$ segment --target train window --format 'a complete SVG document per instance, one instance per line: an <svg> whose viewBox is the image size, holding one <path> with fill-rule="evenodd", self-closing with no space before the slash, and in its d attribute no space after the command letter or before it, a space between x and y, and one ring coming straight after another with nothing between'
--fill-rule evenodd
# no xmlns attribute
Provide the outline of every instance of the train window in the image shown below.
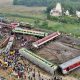
<svg viewBox="0 0 80 80"><path fill-rule="evenodd" d="M28 33L32 33L34 32L30 32Z"/></svg>
<svg viewBox="0 0 80 80"><path fill-rule="evenodd" d="M21 30L17 30L15 31L19 31Z"/></svg>
<svg viewBox="0 0 80 80"><path fill-rule="evenodd" d="M68 72L70 70L68 66L66 69Z"/></svg>
<svg viewBox="0 0 80 80"><path fill-rule="evenodd" d="M24 32L26 32L25 30Z"/></svg>
<svg viewBox="0 0 80 80"><path fill-rule="evenodd" d="M27 34L29 31L26 30Z"/></svg>
<svg viewBox="0 0 80 80"><path fill-rule="evenodd" d="M52 68L54 65L51 65Z"/></svg>

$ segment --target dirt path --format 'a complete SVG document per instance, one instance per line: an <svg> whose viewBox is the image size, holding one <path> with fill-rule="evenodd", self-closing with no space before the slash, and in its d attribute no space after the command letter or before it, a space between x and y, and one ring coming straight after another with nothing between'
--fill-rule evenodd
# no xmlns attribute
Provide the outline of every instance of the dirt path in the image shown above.
<svg viewBox="0 0 80 80"><path fill-rule="evenodd" d="M73 77L67 76L66 76L61 78L63 78L63 80L79 80Z"/></svg>
<svg viewBox="0 0 80 80"><path fill-rule="evenodd" d="M0 6L3 5L11 5L13 0L0 0Z"/></svg>

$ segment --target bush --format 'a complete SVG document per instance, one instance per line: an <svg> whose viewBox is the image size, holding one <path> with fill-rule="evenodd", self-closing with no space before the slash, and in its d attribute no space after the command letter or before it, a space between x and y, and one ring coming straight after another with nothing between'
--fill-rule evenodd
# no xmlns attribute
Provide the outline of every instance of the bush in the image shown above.
<svg viewBox="0 0 80 80"><path fill-rule="evenodd" d="M56 17L48 15L47 17L49 20L56 21L64 23L69 23L73 24L78 23L80 22L80 18L67 16Z"/></svg>

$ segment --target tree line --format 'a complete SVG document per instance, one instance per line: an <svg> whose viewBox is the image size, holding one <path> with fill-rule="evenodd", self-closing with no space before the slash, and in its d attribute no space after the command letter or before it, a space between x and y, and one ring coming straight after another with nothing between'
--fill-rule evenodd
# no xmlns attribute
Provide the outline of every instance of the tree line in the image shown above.
<svg viewBox="0 0 80 80"><path fill-rule="evenodd" d="M79 10L80 12L80 0L13 0L13 4L15 5L19 5L32 6L47 6L47 11L45 12L49 13L52 8L55 7L57 2L60 2L61 3L63 8L62 7L63 11L68 10L69 10L71 14L75 14L76 10Z"/></svg>
<svg viewBox="0 0 80 80"><path fill-rule="evenodd" d="M54 0L13 0L13 4L15 5L19 5L32 6L47 6Z"/></svg>
<svg viewBox="0 0 80 80"><path fill-rule="evenodd" d="M75 14L77 9L79 12L80 10L80 0L55 0L49 5L48 5L47 9L47 13L49 13L51 9L55 7L58 1L59 2L61 3L63 12L66 12L64 11L69 10L70 14Z"/></svg>

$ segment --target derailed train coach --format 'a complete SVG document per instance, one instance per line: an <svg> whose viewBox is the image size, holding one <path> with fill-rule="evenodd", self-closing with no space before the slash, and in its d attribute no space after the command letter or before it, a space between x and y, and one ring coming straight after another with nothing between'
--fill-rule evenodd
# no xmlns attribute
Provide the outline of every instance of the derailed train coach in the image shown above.
<svg viewBox="0 0 80 80"><path fill-rule="evenodd" d="M80 67L80 56L77 57L66 62L58 66L60 67L58 68L61 73L62 71L62 74L67 74L71 71L79 67Z"/></svg>
<svg viewBox="0 0 80 80"><path fill-rule="evenodd" d="M2 43L1 41L0 48L2 48L6 46L8 42L10 37L8 36L5 40L4 39Z"/></svg>
<svg viewBox="0 0 80 80"><path fill-rule="evenodd" d="M9 39L8 43L3 52L6 53L8 53L10 50L13 44L15 36L13 35L11 35Z"/></svg>
<svg viewBox="0 0 80 80"><path fill-rule="evenodd" d="M50 62L44 59L33 53L25 48L21 48L19 51L20 54L27 59L36 65L48 72L52 74L54 74L54 72L57 68L58 67L54 64L53 64Z"/></svg>
<svg viewBox="0 0 80 80"><path fill-rule="evenodd" d="M44 37L48 35L48 33L39 31L31 30L21 28L17 27L18 28L15 28L11 31L14 33L19 33L23 34L36 36L40 37Z"/></svg>
<svg viewBox="0 0 80 80"><path fill-rule="evenodd" d="M59 32L55 32L43 38L38 40L39 41L33 42L33 45L32 43L33 47L38 48L42 45L52 40L60 35L60 33Z"/></svg>

